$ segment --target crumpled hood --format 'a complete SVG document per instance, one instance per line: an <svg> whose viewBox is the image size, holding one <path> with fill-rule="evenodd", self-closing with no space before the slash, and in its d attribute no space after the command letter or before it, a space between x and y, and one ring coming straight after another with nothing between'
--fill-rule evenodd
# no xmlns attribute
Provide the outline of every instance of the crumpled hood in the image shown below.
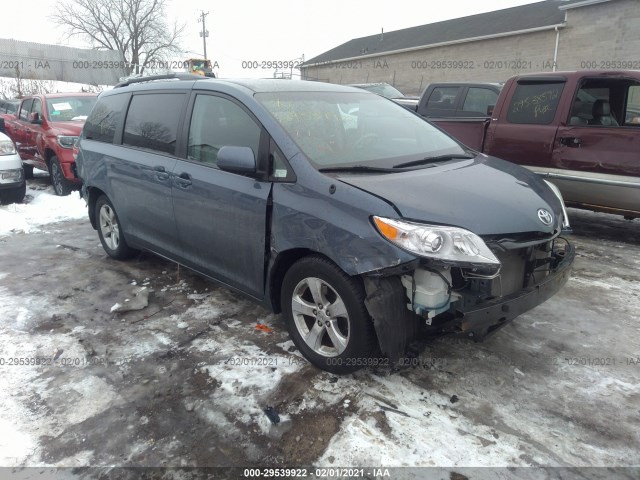
<svg viewBox="0 0 640 480"><path fill-rule="evenodd" d="M405 219L421 222L457 226L467 229L479 235L488 235L530 232L542 232L550 234L561 228L562 216L562 205L550 188L534 173L520 166L491 157L480 155L472 160L456 160L421 169L399 173L369 175L340 173L337 178L341 181L377 196L391 203ZM553 213L553 221L550 226L544 225L537 214L541 208Z"/></svg>

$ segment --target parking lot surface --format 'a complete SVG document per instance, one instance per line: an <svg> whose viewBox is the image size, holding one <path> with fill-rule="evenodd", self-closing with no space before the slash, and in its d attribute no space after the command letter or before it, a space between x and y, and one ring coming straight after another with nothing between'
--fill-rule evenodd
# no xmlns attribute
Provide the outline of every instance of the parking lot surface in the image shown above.
<svg viewBox="0 0 640 480"><path fill-rule="evenodd" d="M203 278L149 253L123 263L106 256L87 218L45 225L30 233L13 232L0 237L0 431L9 433L0 437L0 465L20 468L31 466L317 466L432 466L453 469L472 466L514 467L537 466L638 466L640 451L640 225L615 216L570 210L577 256L572 277L560 294L519 318L482 343L451 337L433 338L410 364L396 370L369 368L340 378L312 367L296 352L280 317Z"/></svg>

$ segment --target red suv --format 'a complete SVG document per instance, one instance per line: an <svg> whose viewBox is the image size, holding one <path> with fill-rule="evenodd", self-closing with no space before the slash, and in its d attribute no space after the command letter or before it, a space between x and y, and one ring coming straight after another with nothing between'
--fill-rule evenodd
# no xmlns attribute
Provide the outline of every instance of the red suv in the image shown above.
<svg viewBox="0 0 640 480"><path fill-rule="evenodd" d="M75 159L73 153L73 147L97 98L97 94L89 93L69 93L65 94L45 94L26 97L22 100L16 117L5 119L6 134L15 142L18 152L24 163L25 178L32 178L34 167L50 172L51 181L57 195L63 196L80 187L81 182L75 174Z"/></svg>

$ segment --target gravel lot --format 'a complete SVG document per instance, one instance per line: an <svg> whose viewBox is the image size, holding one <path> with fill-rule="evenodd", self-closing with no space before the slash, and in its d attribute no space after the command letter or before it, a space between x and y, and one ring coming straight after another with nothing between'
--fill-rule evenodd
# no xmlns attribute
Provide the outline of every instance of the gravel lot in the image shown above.
<svg viewBox="0 0 640 480"><path fill-rule="evenodd" d="M441 467L436 478L453 478L467 467L639 467L640 451L640 221L629 222L615 216L570 210L578 254L571 280L558 295L479 344L459 338L439 338L429 342L413 367L396 371L369 369L339 378L309 366L292 347L281 319L230 291L148 253L122 264L107 257L86 218L71 220L0 234L0 465L25 478L43 478L32 467L196 466ZM149 302L143 309L118 313L113 306ZM281 419L274 425L264 411L269 406ZM640 473L637 469L614 473L631 479ZM404 476L419 479L421 474L406 470ZM92 476L91 470L67 473Z"/></svg>

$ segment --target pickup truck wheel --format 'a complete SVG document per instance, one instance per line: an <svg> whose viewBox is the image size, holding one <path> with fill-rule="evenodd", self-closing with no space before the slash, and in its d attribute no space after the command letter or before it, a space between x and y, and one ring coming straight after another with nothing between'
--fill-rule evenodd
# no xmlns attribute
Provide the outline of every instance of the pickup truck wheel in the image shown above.
<svg viewBox="0 0 640 480"><path fill-rule="evenodd" d="M290 268L284 277L281 298L281 303L285 322L291 338L303 355L313 364L319 368L337 374L353 372L368 364L369 359L376 346L376 339L372 321L364 304L365 295L362 285L354 278L348 276L332 263L321 257L314 256L301 259Z"/></svg>
<svg viewBox="0 0 640 480"><path fill-rule="evenodd" d="M50 160L50 172L51 182L54 188L56 195L61 196L66 196L70 194L73 189L73 185L64 177L64 173L56 156L52 156Z"/></svg>
<svg viewBox="0 0 640 480"><path fill-rule="evenodd" d="M119 260L130 258L137 252L128 246L124 238L117 215L113 206L109 200L105 195L101 195L96 202L95 207L95 217L97 220L98 234L103 247L107 254L113 258Z"/></svg>

